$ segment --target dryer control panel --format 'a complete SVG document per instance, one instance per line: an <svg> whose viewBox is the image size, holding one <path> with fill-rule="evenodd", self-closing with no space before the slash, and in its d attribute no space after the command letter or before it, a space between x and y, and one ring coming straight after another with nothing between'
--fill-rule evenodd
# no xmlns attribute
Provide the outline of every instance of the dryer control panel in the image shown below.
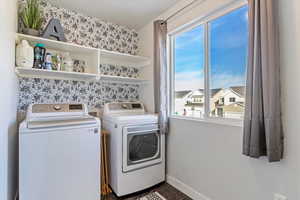
<svg viewBox="0 0 300 200"><path fill-rule="evenodd" d="M139 102L121 102L119 103L109 103L105 104L104 109L104 114L110 114L127 113L135 113L144 114L145 112L145 110L143 104Z"/></svg>

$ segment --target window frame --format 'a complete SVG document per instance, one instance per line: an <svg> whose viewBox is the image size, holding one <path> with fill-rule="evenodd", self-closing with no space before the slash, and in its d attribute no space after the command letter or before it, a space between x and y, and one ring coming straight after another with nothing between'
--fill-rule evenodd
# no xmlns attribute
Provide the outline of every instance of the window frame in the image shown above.
<svg viewBox="0 0 300 200"><path fill-rule="evenodd" d="M198 18L190 22L179 27L172 31L167 33L167 46L168 66L169 98L169 117L171 118L188 120L204 122L222 124L224 125L241 126L243 125L243 119L226 118L213 116L210 115L210 103L205 103L210 101L210 62L210 58L209 51L210 47L209 40L210 34L209 36L210 27L209 23L214 20L221 17L226 15L238 9L248 5L247 0L237 0L219 8L214 10L207 15ZM204 26L204 53L205 51L204 60L204 113L203 117L195 117L175 115L174 113L175 103L175 69L174 61L175 55L175 37L180 34L191 30L202 25Z"/></svg>

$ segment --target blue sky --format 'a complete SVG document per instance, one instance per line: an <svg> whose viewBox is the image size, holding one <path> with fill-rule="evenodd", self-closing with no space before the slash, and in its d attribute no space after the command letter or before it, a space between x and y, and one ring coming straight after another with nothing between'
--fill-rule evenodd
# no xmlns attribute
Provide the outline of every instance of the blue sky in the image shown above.
<svg viewBox="0 0 300 200"><path fill-rule="evenodd" d="M247 59L248 37L248 7L245 6L210 22L210 52L211 88L226 88L232 86L245 85L245 75ZM199 26L191 30L180 34L175 39L175 90L193 90L205 87L204 86L204 26Z"/></svg>

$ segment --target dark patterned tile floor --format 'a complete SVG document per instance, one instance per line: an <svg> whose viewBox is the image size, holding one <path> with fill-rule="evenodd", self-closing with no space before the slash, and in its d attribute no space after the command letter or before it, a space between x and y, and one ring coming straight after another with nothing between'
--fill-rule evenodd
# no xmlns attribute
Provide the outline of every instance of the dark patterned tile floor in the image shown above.
<svg viewBox="0 0 300 200"><path fill-rule="evenodd" d="M101 200L135 200L144 196L151 192L158 192L164 197L168 200L192 200L191 198L179 191L175 188L167 183L162 183L158 185L143 191L141 191L141 192L119 198L116 195L112 194L104 197L103 196Z"/></svg>

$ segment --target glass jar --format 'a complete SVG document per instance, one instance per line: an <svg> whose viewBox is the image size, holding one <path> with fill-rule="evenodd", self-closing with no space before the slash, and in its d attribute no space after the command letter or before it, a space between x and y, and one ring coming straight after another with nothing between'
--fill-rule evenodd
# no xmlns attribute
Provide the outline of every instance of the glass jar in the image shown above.
<svg viewBox="0 0 300 200"><path fill-rule="evenodd" d="M63 59L63 70L69 72L73 72L73 61L70 55L70 53L66 52L65 54L64 52Z"/></svg>

